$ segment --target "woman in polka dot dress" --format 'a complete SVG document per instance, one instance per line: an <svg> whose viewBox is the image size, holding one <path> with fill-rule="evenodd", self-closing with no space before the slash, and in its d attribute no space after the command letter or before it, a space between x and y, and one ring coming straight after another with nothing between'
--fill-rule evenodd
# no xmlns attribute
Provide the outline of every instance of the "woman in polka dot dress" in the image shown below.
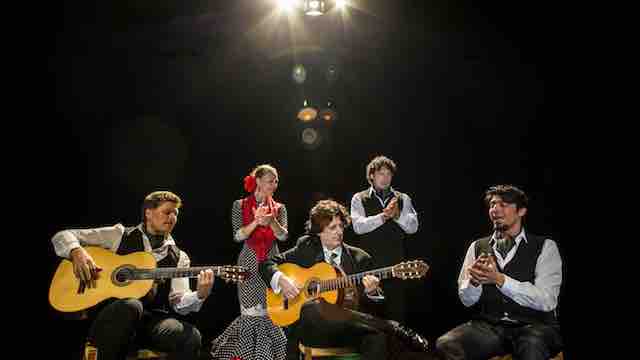
<svg viewBox="0 0 640 360"><path fill-rule="evenodd" d="M266 285L258 272L259 263L279 252L276 240L285 241L288 235L287 228L287 213L284 204L275 202L272 197L278 185L278 173L274 167L265 164L257 167L244 179L244 188L250 195L233 203L232 212L232 222L235 242L245 242L238 258L238 265L245 266L251 273L247 280L238 285L238 292L241 315L230 324L223 333L213 340L211 354L214 359L227 360L238 358L245 360L283 360L286 356L286 338L282 329L273 324L266 312Z"/></svg>

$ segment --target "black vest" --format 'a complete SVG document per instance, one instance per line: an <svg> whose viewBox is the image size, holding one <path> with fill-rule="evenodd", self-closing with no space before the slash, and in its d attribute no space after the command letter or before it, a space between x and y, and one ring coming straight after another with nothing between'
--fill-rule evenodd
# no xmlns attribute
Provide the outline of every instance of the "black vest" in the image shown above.
<svg viewBox="0 0 640 360"><path fill-rule="evenodd" d="M375 267L380 267L394 265L405 259L405 248L404 240L406 236L404 231L394 220L388 220L383 225L368 233L359 235L358 245L367 251L372 257ZM384 208L378 198L374 195L370 196L370 188L359 193L358 196L362 203L367 217L376 215L382 212ZM402 193L396 191L392 191L398 200L399 211L402 211L403 206Z"/></svg>
<svg viewBox="0 0 640 360"><path fill-rule="evenodd" d="M169 312L171 308L169 304L168 297L171 287L171 278L164 280L157 280L150 292L141 299L146 310L157 310L165 312ZM135 252L144 251L144 246L141 229L136 228L126 228L116 253L120 255L124 255ZM169 245L167 255L161 260L157 262L157 267L176 267L178 263L180 251L176 245Z"/></svg>
<svg viewBox="0 0 640 360"><path fill-rule="evenodd" d="M511 319L527 323L557 324L557 319L554 311L546 312L536 310L522 306L500 292L495 285L483 285L482 294L479 300L474 306L475 316L493 323L497 322L506 315ZM534 283L536 263L544 245L545 237L526 233L527 241L521 241L514 256L502 271L506 275L518 281ZM489 244L491 237L485 237L476 241L474 250L477 257L484 252L490 254L494 254Z"/></svg>

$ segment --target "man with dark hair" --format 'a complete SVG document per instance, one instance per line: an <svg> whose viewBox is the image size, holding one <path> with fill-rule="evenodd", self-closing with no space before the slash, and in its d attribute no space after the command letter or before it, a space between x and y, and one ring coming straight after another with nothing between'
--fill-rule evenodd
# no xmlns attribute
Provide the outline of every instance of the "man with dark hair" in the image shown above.
<svg viewBox="0 0 640 360"><path fill-rule="evenodd" d="M212 271L208 270L198 275L197 291L191 291L188 278L178 278L154 284L152 290L142 299L127 298L107 301L93 308L90 316L93 320L89 333L89 340L97 347L99 360L119 360L124 359L133 339L138 345L169 353L171 358L184 359L198 359L201 346L201 336L197 328L172 316L172 312L184 315L190 312L199 311L206 298L210 295L214 280ZM178 196L168 191L158 191L145 196L142 207L142 222L134 227L125 227L120 224L100 228L63 230L53 236L52 241L57 255L72 260L74 273L84 287L89 289L96 286L95 280L99 274L99 266L82 246L98 246L122 255L140 251L151 252L160 267L189 267L190 261L188 255L177 247L171 233L177 222L178 212L182 202Z"/></svg>
<svg viewBox="0 0 640 360"><path fill-rule="evenodd" d="M391 186L392 179L398 168L394 161L384 156L376 156L366 167L366 178L370 185L368 189L355 194L351 200L351 216L355 233L359 235L358 244L373 256L373 266L380 267L394 265L406 259L405 246L404 242L408 234L413 234L417 232L419 223L417 214L413 206L409 195L395 190ZM403 281L390 281L385 284L386 298L384 312L384 317L404 323L406 315L406 298Z"/></svg>
<svg viewBox="0 0 640 360"><path fill-rule="evenodd" d="M474 309L472 320L453 329L439 338L436 347L447 359L486 359L511 352L516 360L547 360L558 353L562 347L557 310L558 299L562 280L562 263L556 243L551 239L529 233L523 226L524 217L527 213L528 199L523 191L512 185L498 185L488 189L485 194L489 218L492 222L494 231L491 235L474 241L468 248L458 280L458 294L463 304Z"/></svg>
<svg viewBox="0 0 640 360"><path fill-rule="evenodd" d="M389 321L373 317L366 313L328 303L322 298L307 301L302 307L300 319L288 328L287 359L297 360L299 355L298 345L300 341L309 346L322 347L333 347L348 346L357 348L365 359L396 359L406 357L405 355L397 356L406 349L401 349L389 340L388 333L397 333L420 347L417 351L426 349L426 341L420 336ZM320 262L327 262L342 270L346 274L350 274L373 270L371 256L362 249L348 245L343 242L343 232L350 222L349 215L345 207L332 200L321 200L311 209L307 227L308 234L299 239L295 247L283 253L274 256L260 265L260 271L265 282L277 293L281 293L288 299L294 299L299 293L299 285L279 270L278 264L291 263L308 268ZM384 298L377 277L370 275L365 275L355 297L360 298L362 310L369 309ZM420 353L417 358L423 358L424 353Z"/></svg>

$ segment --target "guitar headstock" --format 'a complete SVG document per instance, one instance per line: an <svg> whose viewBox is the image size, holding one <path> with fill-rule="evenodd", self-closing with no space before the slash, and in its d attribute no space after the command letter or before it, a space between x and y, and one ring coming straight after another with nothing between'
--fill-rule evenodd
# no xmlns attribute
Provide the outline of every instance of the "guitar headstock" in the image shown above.
<svg viewBox="0 0 640 360"><path fill-rule="evenodd" d="M219 277L228 282L242 282L246 280L250 273L247 268L243 266L226 265L224 266L220 266L219 271Z"/></svg>
<svg viewBox="0 0 640 360"><path fill-rule="evenodd" d="M425 276L430 267L427 263L421 260L411 260L413 261L402 262L392 267L392 273L394 277L404 279L411 279L420 278Z"/></svg>

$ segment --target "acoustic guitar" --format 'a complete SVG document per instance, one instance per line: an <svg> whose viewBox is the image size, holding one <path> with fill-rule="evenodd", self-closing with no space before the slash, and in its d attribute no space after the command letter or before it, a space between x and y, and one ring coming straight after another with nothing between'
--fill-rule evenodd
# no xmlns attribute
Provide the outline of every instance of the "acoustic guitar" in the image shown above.
<svg viewBox="0 0 640 360"><path fill-rule="evenodd" d="M301 307L306 302L321 297L329 303L340 304L344 301L345 289L356 287L366 275L374 275L381 279L393 278L406 279L415 279L424 277L430 267L423 260L414 260L412 261L402 262L396 265L369 271L344 276L341 271L324 262L320 262L309 268L304 268L292 263L279 264L278 269L300 286L300 292L296 298L288 299L281 294L276 294L268 287L266 294L267 312L275 325L286 326L295 322L299 319Z"/></svg>
<svg viewBox="0 0 640 360"><path fill-rule="evenodd" d="M125 255L120 255L99 247L91 246L85 248L101 270L97 279L95 288L87 288L82 292L78 291L80 282L74 274L72 261L65 259L61 261L53 277L49 291L49 303L57 310L63 312L75 312L87 309L109 298L143 298L152 288L155 280L197 277L200 271L211 269L215 276L223 279L228 282L240 282L245 280L249 273L245 267L228 265L192 267L185 268L165 267L157 268L156 260L150 252L136 252Z"/></svg>

